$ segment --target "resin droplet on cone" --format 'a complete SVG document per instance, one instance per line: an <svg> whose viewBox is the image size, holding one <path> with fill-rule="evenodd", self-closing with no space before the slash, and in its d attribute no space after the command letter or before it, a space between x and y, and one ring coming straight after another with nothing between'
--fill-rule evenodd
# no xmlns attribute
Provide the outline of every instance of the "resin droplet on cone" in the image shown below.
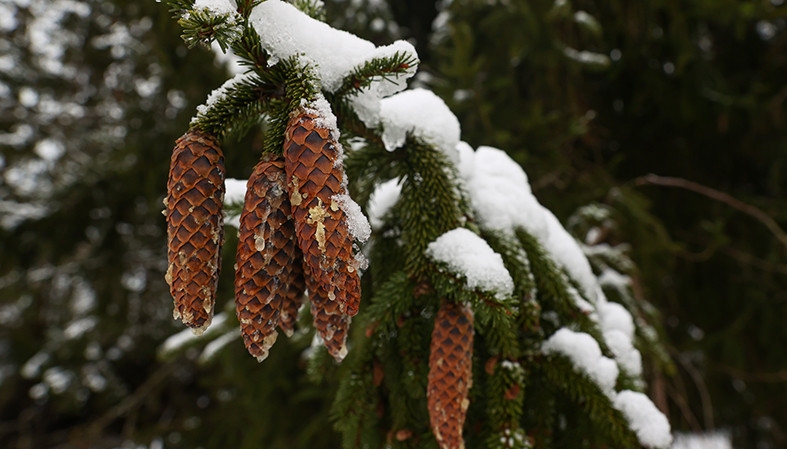
<svg viewBox="0 0 787 449"><path fill-rule="evenodd" d="M358 261L354 258L353 237L349 229L347 215L336 200L337 195L347 195L347 189L343 182L344 172L340 159L340 146L331 136L331 131L320 125L320 118L315 111L301 109L292 115L285 132L284 155L288 186L298 242L303 253L306 276L313 276L325 291L329 300L338 302L341 312L353 317L358 311L360 300L360 279L358 271Z"/></svg>
<svg viewBox="0 0 787 449"><path fill-rule="evenodd" d="M427 391L427 399L431 428L441 449L450 449L465 448L462 432L469 404L468 393L472 383L473 311L466 305L445 301L437 313L434 329L432 334Z"/></svg>
<svg viewBox="0 0 787 449"><path fill-rule="evenodd" d="M282 160L259 162L248 180L244 204L240 219L238 249L236 255L235 289L236 311L240 323L241 333L247 350L260 361L264 360L277 337L276 326L280 324L280 315L285 302L289 304L302 300L304 289L304 282L301 261L301 254L296 244L290 206L285 184L284 164Z"/></svg>
<svg viewBox="0 0 787 449"><path fill-rule="evenodd" d="M169 264L166 276L174 302L174 317L181 320L198 334L203 332L212 320L217 284L221 261L220 252L223 241L223 222L222 209L225 190L224 183L225 175L223 154L215 137L192 128L178 140L172 155L168 182L165 214L168 227L168 258Z"/></svg>

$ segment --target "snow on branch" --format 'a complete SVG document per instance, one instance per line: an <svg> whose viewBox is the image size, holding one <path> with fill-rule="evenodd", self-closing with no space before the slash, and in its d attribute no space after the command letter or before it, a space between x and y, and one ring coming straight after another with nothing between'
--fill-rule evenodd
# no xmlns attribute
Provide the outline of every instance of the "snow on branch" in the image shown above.
<svg viewBox="0 0 787 449"><path fill-rule="evenodd" d="M437 262L444 263L450 271L463 277L466 281L467 288L472 290L476 289L493 293L496 299L501 300L511 296L514 287L512 278L503 263L502 257L491 249L486 241L468 229L462 228L457 228L442 235L427 246L426 255Z"/></svg>

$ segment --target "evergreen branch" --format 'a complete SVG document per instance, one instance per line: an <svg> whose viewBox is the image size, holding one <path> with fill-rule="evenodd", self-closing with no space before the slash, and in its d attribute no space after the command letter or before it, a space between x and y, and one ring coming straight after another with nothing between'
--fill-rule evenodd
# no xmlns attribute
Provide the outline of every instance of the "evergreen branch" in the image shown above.
<svg viewBox="0 0 787 449"><path fill-rule="evenodd" d="M236 0L237 5L238 9L238 12L246 21L254 8L265 0ZM246 28L251 28L250 26Z"/></svg>
<svg viewBox="0 0 787 449"><path fill-rule="evenodd" d="M376 80L381 80L394 83L393 79L408 72L418 63L418 59L411 54L406 52L395 52L391 57L379 57L373 58L354 68L352 72L346 76L336 93L337 97L345 97L349 94L354 93L359 93L369 86Z"/></svg>
<svg viewBox="0 0 787 449"><path fill-rule="evenodd" d="M290 0L290 3L294 6L299 10L308 15L314 19L325 22L326 17L324 3L320 0Z"/></svg>
<svg viewBox="0 0 787 449"><path fill-rule="evenodd" d="M198 107L198 114L192 119L191 126L221 138L228 135L240 136L252 126L260 120L261 115L265 110L265 103L276 94L275 87L265 83L258 77L252 74L238 76L228 81L212 93L204 105Z"/></svg>
<svg viewBox="0 0 787 449"><path fill-rule="evenodd" d="M381 283L375 294L370 301L371 303L366 312L369 318L368 319L376 325L375 332L384 335L396 334L398 319L413 309L415 302L414 291L415 285L404 271L396 271L386 282Z"/></svg>
<svg viewBox="0 0 787 449"><path fill-rule="evenodd" d="M240 64L256 71L264 79L271 71L268 65L269 56L262 46L260 38L255 29L250 26L245 26L243 32L239 39L235 40L231 46L232 50L240 59Z"/></svg>
<svg viewBox="0 0 787 449"><path fill-rule="evenodd" d="M398 204L402 228L402 238L405 254L405 269L412 278L421 279L426 273L430 264L425 255L425 250L430 243L446 232L460 226L463 216L459 206L458 189L456 185L456 175L452 172L453 167L444 154L432 147L408 136L403 148L396 150L404 152L405 156L403 167L406 174L402 181L401 199Z"/></svg>
<svg viewBox="0 0 787 449"><path fill-rule="evenodd" d="M240 16L235 13L229 14L216 14L205 8L193 9L181 15L178 21L179 25L183 28L182 38L189 48L191 48L198 44L209 47L212 41L216 40L219 44L222 50L226 52L233 42L241 36L243 31L243 24Z"/></svg>
<svg viewBox="0 0 787 449"><path fill-rule="evenodd" d="M487 417L489 421L489 429L486 441L489 448L509 449L530 447L530 442L520 427L520 423L524 407L526 370L516 361L502 359L493 356L485 365L485 372L489 376L486 387L487 405Z"/></svg>
<svg viewBox="0 0 787 449"><path fill-rule="evenodd" d="M579 330L592 336L598 343L605 355L610 356L611 352L607 346L596 323L576 305L575 298L569 293L569 288L573 288L569 279L565 274L549 256L535 238L522 229L517 229L515 235L527 254L535 279L538 293L537 298L542 310L541 326L548 335L553 333L563 323L575 323ZM543 320L544 312L551 311L556 312L560 322L553 325L547 320Z"/></svg>
<svg viewBox="0 0 787 449"><path fill-rule="evenodd" d="M615 447L635 448L640 446L637 436L630 428L628 422L621 412L613 407L611 400L606 396L592 380L583 373L577 372L572 363L567 357L560 355L552 355L542 359L535 365L536 375L540 377L551 390L562 392L570 398L575 406L582 410L584 419L588 421L594 432L586 434L586 438L599 439L595 443L591 440L591 446L607 445Z"/></svg>
<svg viewBox="0 0 787 449"><path fill-rule="evenodd" d="M194 0L166 0L169 7L169 11L174 19L178 19L183 16L186 12L190 11L193 7Z"/></svg>
<svg viewBox="0 0 787 449"><path fill-rule="evenodd" d="M540 333L540 306L536 300L537 290L535 278L527 254L518 241L501 233L490 231L482 231L481 235L495 252L501 255L504 265L512 277L514 284L514 298L519 298L519 312L517 316L521 329L532 336Z"/></svg>
<svg viewBox="0 0 787 449"><path fill-rule="evenodd" d="M401 153L385 151L384 147L367 143L362 148L351 151L345 153L344 166L349 182L350 193L353 198L362 208L366 208L370 197L374 191L375 186L379 183L398 177L401 173L400 161Z"/></svg>

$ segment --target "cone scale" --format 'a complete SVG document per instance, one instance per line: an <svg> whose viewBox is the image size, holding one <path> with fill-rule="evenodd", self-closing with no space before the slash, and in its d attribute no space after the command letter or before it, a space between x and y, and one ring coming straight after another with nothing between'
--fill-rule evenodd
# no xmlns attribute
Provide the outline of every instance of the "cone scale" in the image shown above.
<svg viewBox="0 0 787 449"><path fill-rule="evenodd" d="M235 290L236 310L244 343L249 353L260 361L265 359L278 334L275 329L278 324L291 336L295 320L290 318L292 304L299 304L304 292L304 284L300 251L296 244L290 206L285 184L284 164L282 160L264 160L257 164L248 181L244 204L240 219L238 248L236 256ZM281 318L286 303L287 307L284 323Z"/></svg>
<svg viewBox="0 0 787 449"><path fill-rule="evenodd" d="M462 432L469 404L468 393L472 383L473 317L472 310L466 305L445 301L437 313L434 329L432 334L427 391L427 402L430 419L430 426L441 449L450 449L465 448Z"/></svg>
<svg viewBox="0 0 787 449"><path fill-rule="evenodd" d="M357 261L354 256L352 236L349 229L347 215L336 198L347 193L341 161L340 145L331 135L331 130L321 125L321 118L315 110L301 109L292 114L286 129L284 149L285 167L297 238L303 254L306 275L314 278L326 293L329 301L337 301L340 312L353 316L357 314L360 302L360 281Z"/></svg>
<svg viewBox="0 0 787 449"><path fill-rule="evenodd" d="M192 328L196 334L201 334L209 325L213 316L215 297L221 261L220 252L223 241L223 224L222 207L225 190L224 181L225 174L223 154L215 137L192 128L177 141L172 154L167 189L168 194L164 201L168 235L168 269L165 277L174 300L173 316Z"/></svg>
<svg viewBox="0 0 787 449"><path fill-rule="evenodd" d="M329 353L333 356L336 361L341 362L347 354L346 342L351 321L351 317L340 311L339 302L329 299L328 294L319 282L307 276L306 283L309 294L310 305L313 318L313 325Z"/></svg>

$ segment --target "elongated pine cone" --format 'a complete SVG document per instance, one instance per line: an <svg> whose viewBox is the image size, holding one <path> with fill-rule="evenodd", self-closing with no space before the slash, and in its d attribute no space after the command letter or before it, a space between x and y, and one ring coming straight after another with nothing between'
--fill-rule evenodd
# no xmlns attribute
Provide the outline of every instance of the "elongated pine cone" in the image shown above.
<svg viewBox="0 0 787 449"><path fill-rule="evenodd" d="M306 297L303 291L299 295L295 296L291 295L287 295L282 298L282 303L279 321L279 328L290 338L294 333L299 311L304 302ZM302 260L302 255L300 255L300 251L298 248L298 252ZM301 272L303 276L303 269L301 264ZM304 280L302 276L300 280Z"/></svg>
<svg viewBox="0 0 787 449"><path fill-rule="evenodd" d="M307 276L306 283L311 304L311 311L313 318L313 324L329 353L333 356L335 360L341 362L347 354L346 341L352 317L340 311L339 303L328 298L328 295L321 283L312 278Z"/></svg>
<svg viewBox="0 0 787 449"><path fill-rule="evenodd" d="M465 448L462 432L469 403L468 394L472 381L473 321L473 312L468 306L446 301L442 305L437 314L432 335L427 391L427 399L431 428L441 449L450 449Z"/></svg>
<svg viewBox="0 0 787 449"><path fill-rule="evenodd" d="M235 290L236 310L244 343L249 353L261 361L267 357L269 350L275 342L278 334L274 328L280 324L280 313L285 302L292 303L301 300L305 289L300 251L297 247L286 186L283 160L264 160L257 164L248 181L244 205L240 218L238 250L236 256Z"/></svg>
<svg viewBox="0 0 787 449"><path fill-rule="evenodd" d="M284 152L286 173L296 232L307 270L306 277L310 274L318 280L328 296L329 300L337 300L342 312L350 316L357 314L360 302L360 277L358 271L360 263L354 258L353 237L350 231L347 214L341 207L341 197L348 194L343 182L344 170L341 164L339 143L331 136L331 130L321 124L321 118L316 111L304 108L291 115L285 134Z"/></svg>
<svg viewBox="0 0 787 449"><path fill-rule="evenodd" d="M173 316L192 328L195 334L201 334L209 325L212 319L221 260L220 252L223 241L223 218L222 209L225 190L224 181L225 175L223 154L215 137L192 128L177 141L171 159L170 171L167 186L168 195L164 201L166 219L168 226L168 269L165 277L175 302Z"/></svg>

